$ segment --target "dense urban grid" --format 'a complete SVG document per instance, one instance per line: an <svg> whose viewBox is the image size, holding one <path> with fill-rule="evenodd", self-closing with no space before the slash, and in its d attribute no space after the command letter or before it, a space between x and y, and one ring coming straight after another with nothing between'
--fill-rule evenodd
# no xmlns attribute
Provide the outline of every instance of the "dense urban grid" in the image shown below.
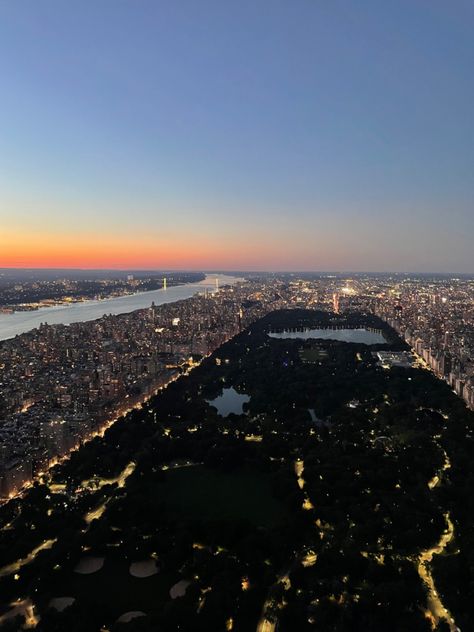
<svg viewBox="0 0 474 632"><path fill-rule="evenodd" d="M241 325L240 305L248 296L246 291L227 289L215 295L210 293L190 299L117 316L107 316L92 322L49 326L45 324L29 333L4 342L0 347L0 420L0 464L1 496L6 497L12 495L41 472L127 410L145 399L236 333ZM262 313L260 305L248 312L256 317Z"/></svg>
<svg viewBox="0 0 474 632"><path fill-rule="evenodd" d="M468 279L448 279L324 276L312 278L299 278L291 276L258 278L194 298L118 316L105 316L97 321L68 325L46 325L2 343L0 350L0 493L3 498L12 496L52 464L108 425L124 411L140 403L210 353L252 321L273 310L288 307L306 307L339 313L354 311L378 315L402 335L422 362L451 386L470 408L474 408L474 282ZM386 359L381 362L401 361L400 357Z"/></svg>
<svg viewBox="0 0 474 632"><path fill-rule="evenodd" d="M472 619L470 579L474 565L471 496L473 437L472 408L472 325L473 283L468 279L283 275L262 275L184 300L84 323L42 326L0 344L1 441L0 574L0 625L6 629L37 628L39 632L130 630L267 632L301 630L386 632L467 630Z"/></svg>

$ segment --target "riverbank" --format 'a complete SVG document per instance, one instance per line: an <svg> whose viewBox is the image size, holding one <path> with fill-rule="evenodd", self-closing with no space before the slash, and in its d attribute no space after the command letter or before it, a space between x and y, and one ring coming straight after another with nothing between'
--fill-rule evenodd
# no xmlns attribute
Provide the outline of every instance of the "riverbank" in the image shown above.
<svg viewBox="0 0 474 632"><path fill-rule="evenodd" d="M153 290L100 300L89 300L72 304L49 307L43 307L38 310L8 313L0 313L0 340L6 340L35 329L45 322L49 324L68 324L91 321L98 319L105 315L118 315L149 307L153 303L157 306L190 298L198 293L213 292L220 287L237 283L244 279L220 274L207 274L205 279L197 283L192 283L174 286L164 289Z"/></svg>

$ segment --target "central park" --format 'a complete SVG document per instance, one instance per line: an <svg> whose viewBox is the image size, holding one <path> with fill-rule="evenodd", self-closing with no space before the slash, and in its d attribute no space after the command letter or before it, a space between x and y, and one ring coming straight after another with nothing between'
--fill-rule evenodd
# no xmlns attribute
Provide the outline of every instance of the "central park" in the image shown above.
<svg viewBox="0 0 474 632"><path fill-rule="evenodd" d="M365 314L338 315L308 310L275 311L243 331L155 397L58 465L27 493L0 508L0 550L1 630L34 628L40 632L87 631L218 631L295 630L387 632L467 630L473 617L474 587L459 580L470 576L474 562L472 550L473 415L445 384L421 367L381 365L376 352L410 352L405 343L381 319Z"/></svg>

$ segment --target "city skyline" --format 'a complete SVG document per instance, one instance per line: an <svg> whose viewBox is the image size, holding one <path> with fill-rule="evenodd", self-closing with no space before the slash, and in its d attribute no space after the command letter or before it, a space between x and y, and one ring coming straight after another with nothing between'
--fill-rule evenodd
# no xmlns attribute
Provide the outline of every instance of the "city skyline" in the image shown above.
<svg viewBox="0 0 474 632"><path fill-rule="evenodd" d="M467 632L474 623L474 248L474 1L378 0L179 0L8 0L0 4L0 628L2 632L119 632L126 629L148 632Z"/></svg>
<svg viewBox="0 0 474 632"><path fill-rule="evenodd" d="M232 8L212 0L201 3L144 2L138 7L128 2L102 2L87 7L48 0L41 3L3 4L0 8L0 76L3 95L0 164L0 267L262 270L472 273L474 128L470 106L474 96L472 27L474 8L464 0L452 5L403 0L394 7L371 0L356 5L345 2L244 2Z"/></svg>

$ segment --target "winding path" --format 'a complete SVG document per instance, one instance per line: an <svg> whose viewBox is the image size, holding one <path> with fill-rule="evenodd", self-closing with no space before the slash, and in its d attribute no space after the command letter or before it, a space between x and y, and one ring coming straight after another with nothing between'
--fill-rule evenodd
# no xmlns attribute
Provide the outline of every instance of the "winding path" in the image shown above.
<svg viewBox="0 0 474 632"><path fill-rule="evenodd" d="M421 553L418 559L417 569L420 577L427 587L428 591L428 600L427 604L429 616L435 629L440 620L445 620L450 628L450 632L461 632L456 625L454 619L443 603L437 591L432 573L429 565L432 560L433 556L441 554L452 540L454 536L454 526L451 520L449 512L444 515L446 521L447 527L437 544L431 548Z"/></svg>
<svg viewBox="0 0 474 632"><path fill-rule="evenodd" d="M430 566L433 556L441 554L454 538L454 527L448 511L444 516L446 523L446 528L442 534L438 543L431 548L424 551L418 556L417 568L418 574L428 590L427 610L427 614L431 620L433 629L437 626L440 620L445 620L450 629L450 632L460 632L460 629L456 626L455 621L451 614L444 605L437 591ZM444 462L438 473L427 483L430 490L434 489L441 482L443 473L451 467L450 459L444 450Z"/></svg>

